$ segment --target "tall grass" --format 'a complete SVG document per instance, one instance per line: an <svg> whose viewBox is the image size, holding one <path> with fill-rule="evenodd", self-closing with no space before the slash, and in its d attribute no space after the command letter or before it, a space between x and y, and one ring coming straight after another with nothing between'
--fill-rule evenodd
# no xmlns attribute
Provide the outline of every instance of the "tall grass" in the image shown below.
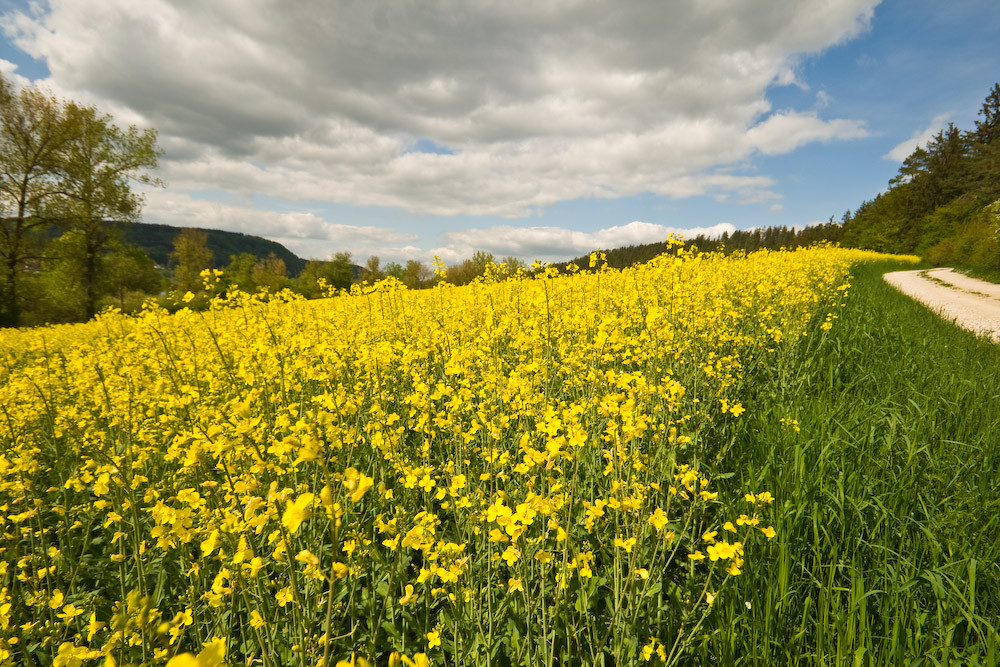
<svg viewBox="0 0 1000 667"><path fill-rule="evenodd" d="M887 285L880 276L898 265L857 265L850 298L833 328L807 345L787 348L787 355L759 366L747 391L747 420L728 424L708 436L715 439L715 468L734 472L735 487L771 488L776 498L775 526L778 532L770 557L748 563L748 574L727 597L716 602L714 634L706 637L700 657L726 664L906 665L999 664L1000 643L1000 348L961 330Z"/></svg>

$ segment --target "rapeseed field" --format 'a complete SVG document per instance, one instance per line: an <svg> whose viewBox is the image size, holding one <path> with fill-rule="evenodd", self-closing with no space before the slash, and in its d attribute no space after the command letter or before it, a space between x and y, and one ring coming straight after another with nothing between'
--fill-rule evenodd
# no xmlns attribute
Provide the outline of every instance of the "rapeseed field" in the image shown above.
<svg viewBox="0 0 1000 667"><path fill-rule="evenodd" d="M851 267L881 255L829 247L725 257L677 248L646 265L620 271L604 268L596 252L590 267L511 274L501 265L470 286L411 291L391 279L314 302L280 295L219 294L205 312L168 313L152 304L134 318L109 312L89 324L0 333L0 664L81 665L582 665L677 664L708 641L706 620L775 537L773 488L734 488L705 468L715 425L745 420L743 391L755 368L833 327L849 291ZM204 274L209 295L219 276ZM781 427L799 429L790 414Z"/></svg>

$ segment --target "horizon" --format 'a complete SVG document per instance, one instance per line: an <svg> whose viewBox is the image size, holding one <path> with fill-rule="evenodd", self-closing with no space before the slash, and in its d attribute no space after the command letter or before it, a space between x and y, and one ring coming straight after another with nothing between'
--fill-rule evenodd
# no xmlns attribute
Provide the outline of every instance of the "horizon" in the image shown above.
<svg viewBox="0 0 1000 667"><path fill-rule="evenodd" d="M230 14L223 8L174 6L166 0L137 7L120 0L87 4L1 0L0 71L18 85L37 85L111 114L118 124L157 128L164 153L157 174L168 182L165 189L147 189L142 222L247 233L279 242L299 257L326 259L339 250L389 261L461 261L477 250L545 261L566 261L597 247L609 248L663 241L671 231L689 237L765 227L801 227L839 218L884 190L905 157L950 122L967 131L1000 72L1000 9L987 0L950 3L857 0L772 3L765 7L707 8L694 2L673 7L633 5L609 15L602 4L471 6L434 11L344 2L300 13L274 4Z"/></svg>

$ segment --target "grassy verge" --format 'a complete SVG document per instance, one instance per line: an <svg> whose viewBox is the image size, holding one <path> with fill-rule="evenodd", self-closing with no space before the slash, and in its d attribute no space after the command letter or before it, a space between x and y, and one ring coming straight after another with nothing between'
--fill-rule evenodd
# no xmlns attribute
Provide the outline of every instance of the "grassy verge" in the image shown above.
<svg viewBox="0 0 1000 667"><path fill-rule="evenodd" d="M733 473L736 488L769 488L775 494L778 536L770 557L748 563L748 576L715 605L716 638L706 638L702 657L726 664L878 664L996 664L1000 658L1000 558L1000 347L986 343L944 321L884 283L881 273L901 267L885 264L858 267L847 306L826 338L795 349L755 379L744 420L716 435L724 443L715 465Z"/></svg>
<svg viewBox="0 0 1000 667"><path fill-rule="evenodd" d="M968 276L989 282L1000 284L1000 268L990 268L967 266L957 265L956 270Z"/></svg>

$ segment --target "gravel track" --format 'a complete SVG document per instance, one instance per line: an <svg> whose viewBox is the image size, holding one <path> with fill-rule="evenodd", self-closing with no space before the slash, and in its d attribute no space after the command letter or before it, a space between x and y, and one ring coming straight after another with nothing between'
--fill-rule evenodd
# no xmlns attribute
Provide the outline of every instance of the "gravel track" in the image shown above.
<svg viewBox="0 0 1000 667"><path fill-rule="evenodd" d="M924 270L902 271L886 273L884 279L899 290L921 302L961 327L1000 343L1000 285L979 280L954 272L950 267Z"/></svg>

